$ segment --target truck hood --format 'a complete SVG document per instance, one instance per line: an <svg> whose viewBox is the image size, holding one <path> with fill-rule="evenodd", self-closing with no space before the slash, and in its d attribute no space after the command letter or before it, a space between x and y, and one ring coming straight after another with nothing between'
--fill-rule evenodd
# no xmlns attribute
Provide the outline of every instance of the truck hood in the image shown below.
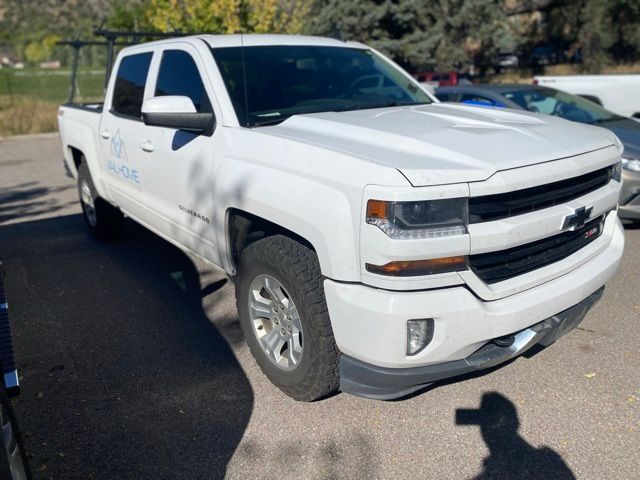
<svg viewBox="0 0 640 480"><path fill-rule="evenodd" d="M396 168L415 186L434 185L486 180L497 171L530 165L568 157L610 146L615 143L615 137L605 129L571 122L555 117L513 110L438 103L428 105L397 107L340 112L327 112L292 116L278 125L260 128L261 132L291 139L371 160Z"/></svg>

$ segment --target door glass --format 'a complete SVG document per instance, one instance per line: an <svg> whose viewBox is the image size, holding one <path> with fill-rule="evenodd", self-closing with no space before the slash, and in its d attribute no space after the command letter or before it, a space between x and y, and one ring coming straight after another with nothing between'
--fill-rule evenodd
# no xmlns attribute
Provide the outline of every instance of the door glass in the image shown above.
<svg viewBox="0 0 640 480"><path fill-rule="evenodd" d="M166 50L163 53L156 86L155 96L176 95L189 97L192 101L198 113L212 113L212 108L202 80L197 67L191 55L184 51L180 50Z"/></svg>
<svg viewBox="0 0 640 480"><path fill-rule="evenodd" d="M140 118L145 86L152 55L151 51L146 53L131 55L122 58L118 70L115 83L112 104L112 110L116 113L136 118Z"/></svg>

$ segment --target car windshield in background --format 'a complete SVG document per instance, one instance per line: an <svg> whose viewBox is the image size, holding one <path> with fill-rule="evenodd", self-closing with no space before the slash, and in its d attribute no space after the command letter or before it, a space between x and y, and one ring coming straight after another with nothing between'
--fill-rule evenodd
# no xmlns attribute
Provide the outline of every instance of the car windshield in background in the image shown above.
<svg viewBox="0 0 640 480"><path fill-rule="evenodd" d="M241 125L249 127L279 123L296 114L366 109L405 105L431 104L431 99L399 70L370 50L352 48L317 46L253 46L249 47L236 47L214 48L212 52L222 75Z"/></svg>
<svg viewBox="0 0 640 480"><path fill-rule="evenodd" d="M555 90L543 88L534 88L525 90L521 89L510 92L503 93L503 96L529 111L556 116L569 120L582 123L593 124L604 123L608 121L617 120L623 117L608 111L594 103L581 97Z"/></svg>

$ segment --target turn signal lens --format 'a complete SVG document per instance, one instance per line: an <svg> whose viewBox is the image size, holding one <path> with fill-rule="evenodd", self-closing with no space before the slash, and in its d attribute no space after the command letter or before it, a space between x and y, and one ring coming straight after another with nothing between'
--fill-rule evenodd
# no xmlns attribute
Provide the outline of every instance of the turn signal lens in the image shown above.
<svg viewBox="0 0 640 480"><path fill-rule="evenodd" d="M467 269L468 265L468 256L455 256L435 259L407 261L395 261L382 265L365 264L365 267L368 272L384 275L398 277L418 276L431 274L453 272Z"/></svg>
<svg viewBox="0 0 640 480"><path fill-rule="evenodd" d="M376 200L369 200L367 204L367 218L376 219L383 219L387 218L387 207L391 204L388 202Z"/></svg>

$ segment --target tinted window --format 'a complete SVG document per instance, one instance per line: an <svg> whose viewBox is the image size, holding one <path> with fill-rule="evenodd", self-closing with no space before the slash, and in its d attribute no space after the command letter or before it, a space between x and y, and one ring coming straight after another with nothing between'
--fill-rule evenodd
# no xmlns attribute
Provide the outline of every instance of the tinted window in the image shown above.
<svg viewBox="0 0 640 480"><path fill-rule="evenodd" d="M198 113L209 113L213 111L205 90L205 88L196 65L192 57L187 52L179 50L168 50L163 53L156 86L155 96L176 95L189 97L192 101Z"/></svg>
<svg viewBox="0 0 640 480"><path fill-rule="evenodd" d="M431 103L431 99L398 69L370 50L353 48L318 46L297 46L260 46L216 48L212 51L232 100L236 114L241 124L249 127L279 123L294 115L317 112L354 110L403 105L414 105Z"/></svg>
<svg viewBox="0 0 640 480"><path fill-rule="evenodd" d="M140 118L145 86L152 55L152 52L145 53L127 56L122 59L117 73L113 95L112 108L117 113L133 117Z"/></svg>

